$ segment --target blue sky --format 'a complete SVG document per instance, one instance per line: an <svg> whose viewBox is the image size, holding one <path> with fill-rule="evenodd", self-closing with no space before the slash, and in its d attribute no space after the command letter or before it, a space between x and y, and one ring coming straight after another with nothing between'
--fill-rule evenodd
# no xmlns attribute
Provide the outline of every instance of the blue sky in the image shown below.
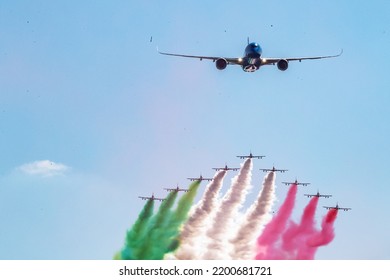
<svg viewBox="0 0 390 280"><path fill-rule="evenodd" d="M105 3L93 1L5 1L0 4L0 208L0 259L110 259L122 245L125 232L135 220L144 203L137 195L166 195L161 188L187 184L186 178L200 175L213 176L211 168L226 164L237 167L241 162L235 155L251 152L266 155L264 159L254 162L253 190L248 199L248 206L264 178L258 169L273 166L289 169L288 173L277 176L277 207L287 194L280 181L299 179L312 182L310 190L300 190L294 217L298 218L307 201L301 194L319 191L335 195L328 201L321 201L320 206L338 203L353 210L340 214L336 223L336 238L329 246L319 249L317 259L390 259L388 189L390 83L388 77L390 35L389 2L376 0L370 2L330 1L312 4L305 1L231 1L204 3L200 1L169 1L163 5L161 1L113 1ZM242 55L248 37L262 46L264 57L328 55L344 50L342 56L334 59L290 63L288 71L282 72L271 65L253 73L246 73L234 65L220 72L212 62L162 56L156 50L197 55L234 57ZM320 208L316 216L319 221L326 212Z"/></svg>

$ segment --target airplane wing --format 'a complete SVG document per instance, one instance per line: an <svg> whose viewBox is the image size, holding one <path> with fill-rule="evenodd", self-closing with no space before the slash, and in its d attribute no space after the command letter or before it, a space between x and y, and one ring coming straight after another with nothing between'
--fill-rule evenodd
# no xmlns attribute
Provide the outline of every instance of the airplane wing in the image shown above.
<svg viewBox="0 0 390 280"><path fill-rule="evenodd" d="M289 170L281 169L275 169L274 171L282 172L283 173Z"/></svg>
<svg viewBox="0 0 390 280"><path fill-rule="evenodd" d="M298 185L307 186L311 183L303 183L299 182L299 183L296 184Z"/></svg>
<svg viewBox="0 0 390 280"><path fill-rule="evenodd" d="M241 159L248 158L252 158L250 157L254 158L261 159L266 156L255 156L251 155L253 156L236 156Z"/></svg>
<svg viewBox="0 0 390 280"><path fill-rule="evenodd" d="M264 172L271 171L273 170L271 169L259 169Z"/></svg>
<svg viewBox="0 0 390 280"><path fill-rule="evenodd" d="M188 192L189 190L188 189L174 188L163 188L166 190L170 192L175 191L175 192L178 191Z"/></svg>
<svg viewBox="0 0 390 280"><path fill-rule="evenodd" d="M197 180L202 181L211 181L214 179L210 178L205 178L201 177L203 178L186 178L189 179L191 181L199 181Z"/></svg>
<svg viewBox="0 0 390 280"><path fill-rule="evenodd" d="M162 52L158 51L160 54L165 55L182 57L191 58L196 58L201 60L205 59L207 60L211 60L214 62L220 58L224 58L229 64L242 65L243 65L243 61L242 58L235 58L217 57L204 56L188 55Z"/></svg>
<svg viewBox="0 0 390 280"><path fill-rule="evenodd" d="M307 198L313 197L316 195L306 194L305 194L303 195L309 197Z"/></svg>
<svg viewBox="0 0 390 280"><path fill-rule="evenodd" d="M283 59L289 61L287 62L293 61L297 61L301 62L303 60L314 60L319 59L332 58L340 56L343 52L343 50L341 50L341 51L339 54L335 55L322 56L304 57L300 57L282 58L262 58L262 65L273 65L277 63L279 61Z"/></svg>
<svg viewBox="0 0 390 280"><path fill-rule="evenodd" d="M347 211L352 209L350 208L336 207L329 207L325 206L323 207L329 210L330 209L340 210Z"/></svg>

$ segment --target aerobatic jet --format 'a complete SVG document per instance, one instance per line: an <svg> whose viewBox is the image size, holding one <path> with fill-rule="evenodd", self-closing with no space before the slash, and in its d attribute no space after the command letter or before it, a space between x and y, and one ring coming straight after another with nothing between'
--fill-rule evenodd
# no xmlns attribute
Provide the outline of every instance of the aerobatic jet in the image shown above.
<svg viewBox="0 0 390 280"><path fill-rule="evenodd" d="M324 206L324 208L328 209L328 210L332 209L339 210L347 211L352 209L351 208L347 208L339 207L338 204L338 202L335 207Z"/></svg>
<svg viewBox="0 0 390 280"><path fill-rule="evenodd" d="M307 198L314 197L321 197L328 198L332 196L333 195L328 195L320 194L318 190L317 193L318 194L305 194L303 195L309 197Z"/></svg>
<svg viewBox="0 0 390 280"><path fill-rule="evenodd" d="M271 169L259 169L262 170L264 172L279 172L283 173L289 170L285 169L277 169L274 167Z"/></svg>
<svg viewBox="0 0 390 280"><path fill-rule="evenodd" d="M228 167L225 163L225 167L219 168L211 168L217 171L223 170L227 171L229 170L236 171L240 169L238 168L232 168Z"/></svg>
<svg viewBox="0 0 390 280"><path fill-rule="evenodd" d="M210 60L215 62L216 68L220 70L224 69L229 65L237 65L242 67L243 71L248 72L254 72L263 66L268 65L276 65L279 70L284 71L288 69L289 63L293 61L314 60L321 59L339 57L342 53L342 49L339 54L334 55L318 56L296 57L290 57L268 58L262 56L262 49L260 45L255 42L249 43L249 39L248 37L247 45L245 49L242 57L231 58L227 57L217 56L205 56L191 55L172 53L162 52L158 51L161 55L166 55L182 57L191 58Z"/></svg>
<svg viewBox="0 0 390 280"><path fill-rule="evenodd" d="M237 157L242 159L247 158L256 158L261 159L266 156L254 156L250 151L250 154L249 155L237 156Z"/></svg>
<svg viewBox="0 0 390 280"><path fill-rule="evenodd" d="M186 189L179 188L178 184L176 188L165 188L163 189L168 191L169 192L173 192L171 191L178 192L180 191L187 192L190 190Z"/></svg>
<svg viewBox="0 0 390 280"><path fill-rule="evenodd" d="M310 184L311 183L308 183L298 182L296 178L295 181L296 182L281 182L286 185L290 185L292 184L306 186Z"/></svg>
<svg viewBox="0 0 390 280"><path fill-rule="evenodd" d="M139 198L141 198L143 200L150 200L163 201L166 199L164 198L158 198L154 197L154 195L153 193L151 197L147 197L139 196Z"/></svg>
<svg viewBox="0 0 390 280"><path fill-rule="evenodd" d="M187 178L188 180L193 181L211 181L214 179L210 178L204 178L201 174L200 177L196 178Z"/></svg>

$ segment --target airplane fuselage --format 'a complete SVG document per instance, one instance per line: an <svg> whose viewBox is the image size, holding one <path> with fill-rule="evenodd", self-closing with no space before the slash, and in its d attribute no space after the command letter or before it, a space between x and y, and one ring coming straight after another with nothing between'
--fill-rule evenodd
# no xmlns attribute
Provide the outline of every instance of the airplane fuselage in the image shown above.
<svg viewBox="0 0 390 280"><path fill-rule="evenodd" d="M262 50L259 44L254 42L249 44L248 44L246 48L245 48L243 60L242 69L246 72L253 72L259 69L261 65L261 60Z"/></svg>

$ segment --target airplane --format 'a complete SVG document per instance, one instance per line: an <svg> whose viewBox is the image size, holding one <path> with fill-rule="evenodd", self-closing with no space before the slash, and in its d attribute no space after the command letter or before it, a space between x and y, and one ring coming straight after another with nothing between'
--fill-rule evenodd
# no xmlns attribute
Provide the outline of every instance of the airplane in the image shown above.
<svg viewBox="0 0 390 280"><path fill-rule="evenodd" d="M154 195L153 193L151 197L147 197L139 196L139 198L141 198L143 200L153 200L162 201L166 200L162 198L158 198L154 197Z"/></svg>
<svg viewBox="0 0 390 280"><path fill-rule="evenodd" d="M207 56L187 55L183 54L171 53L162 52L158 51L160 54L165 55L183 57L192 58L211 60L215 62L217 70L222 70L226 68L230 64L234 65L238 65L242 67L243 71L248 72L254 72L262 66L267 65L274 65L276 64L279 70L284 71L288 69L288 65L290 61L312 60L330 58L337 57L341 55L343 51L336 55L318 56L306 57L274 58L270 58L262 57L262 49L260 45L255 42L249 43L249 38L248 38L246 47L244 51L243 57L231 58L216 56L217 57Z"/></svg>
<svg viewBox="0 0 390 280"><path fill-rule="evenodd" d="M307 198L314 197L321 197L328 198L332 196L333 195L324 195L319 193L319 191L317 191L317 194L305 194L303 195L309 197Z"/></svg>
<svg viewBox="0 0 390 280"><path fill-rule="evenodd" d="M335 207L331 207L325 206L323 207L329 210L332 209L338 210L336 211L340 210L347 211L352 209L350 208L343 208L338 206L338 202Z"/></svg>
<svg viewBox="0 0 390 280"><path fill-rule="evenodd" d="M207 181L211 181L214 179L210 178L204 178L201 174L200 177L196 178L186 178L189 179L191 181L203 181L203 180Z"/></svg>
<svg viewBox="0 0 390 280"><path fill-rule="evenodd" d="M170 192L174 191L177 192L181 191L186 192L190 191L187 189L183 189L179 188L178 184L176 188L164 188L164 190L166 190Z"/></svg>
<svg viewBox="0 0 390 280"><path fill-rule="evenodd" d="M296 182L281 182L286 185L290 185L292 184L306 186L310 184L311 183L306 183L298 182L296 178L295 181Z"/></svg>
<svg viewBox="0 0 390 280"><path fill-rule="evenodd" d="M275 167L271 168L273 169L259 169L262 170L264 172L279 172L283 173L289 170L283 169L275 169Z"/></svg>
<svg viewBox="0 0 390 280"><path fill-rule="evenodd" d="M250 154L248 155L241 156L237 156L237 157L242 159L247 158L256 158L261 159L266 156L254 156L250 151Z"/></svg>
<svg viewBox="0 0 390 280"><path fill-rule="evenodd" d="M219 168L211 168L217 171L223 170L227 171L229 170L236 171L240 169L238 168L232 168L228 167L225 163L225 167Z"/></svg>

